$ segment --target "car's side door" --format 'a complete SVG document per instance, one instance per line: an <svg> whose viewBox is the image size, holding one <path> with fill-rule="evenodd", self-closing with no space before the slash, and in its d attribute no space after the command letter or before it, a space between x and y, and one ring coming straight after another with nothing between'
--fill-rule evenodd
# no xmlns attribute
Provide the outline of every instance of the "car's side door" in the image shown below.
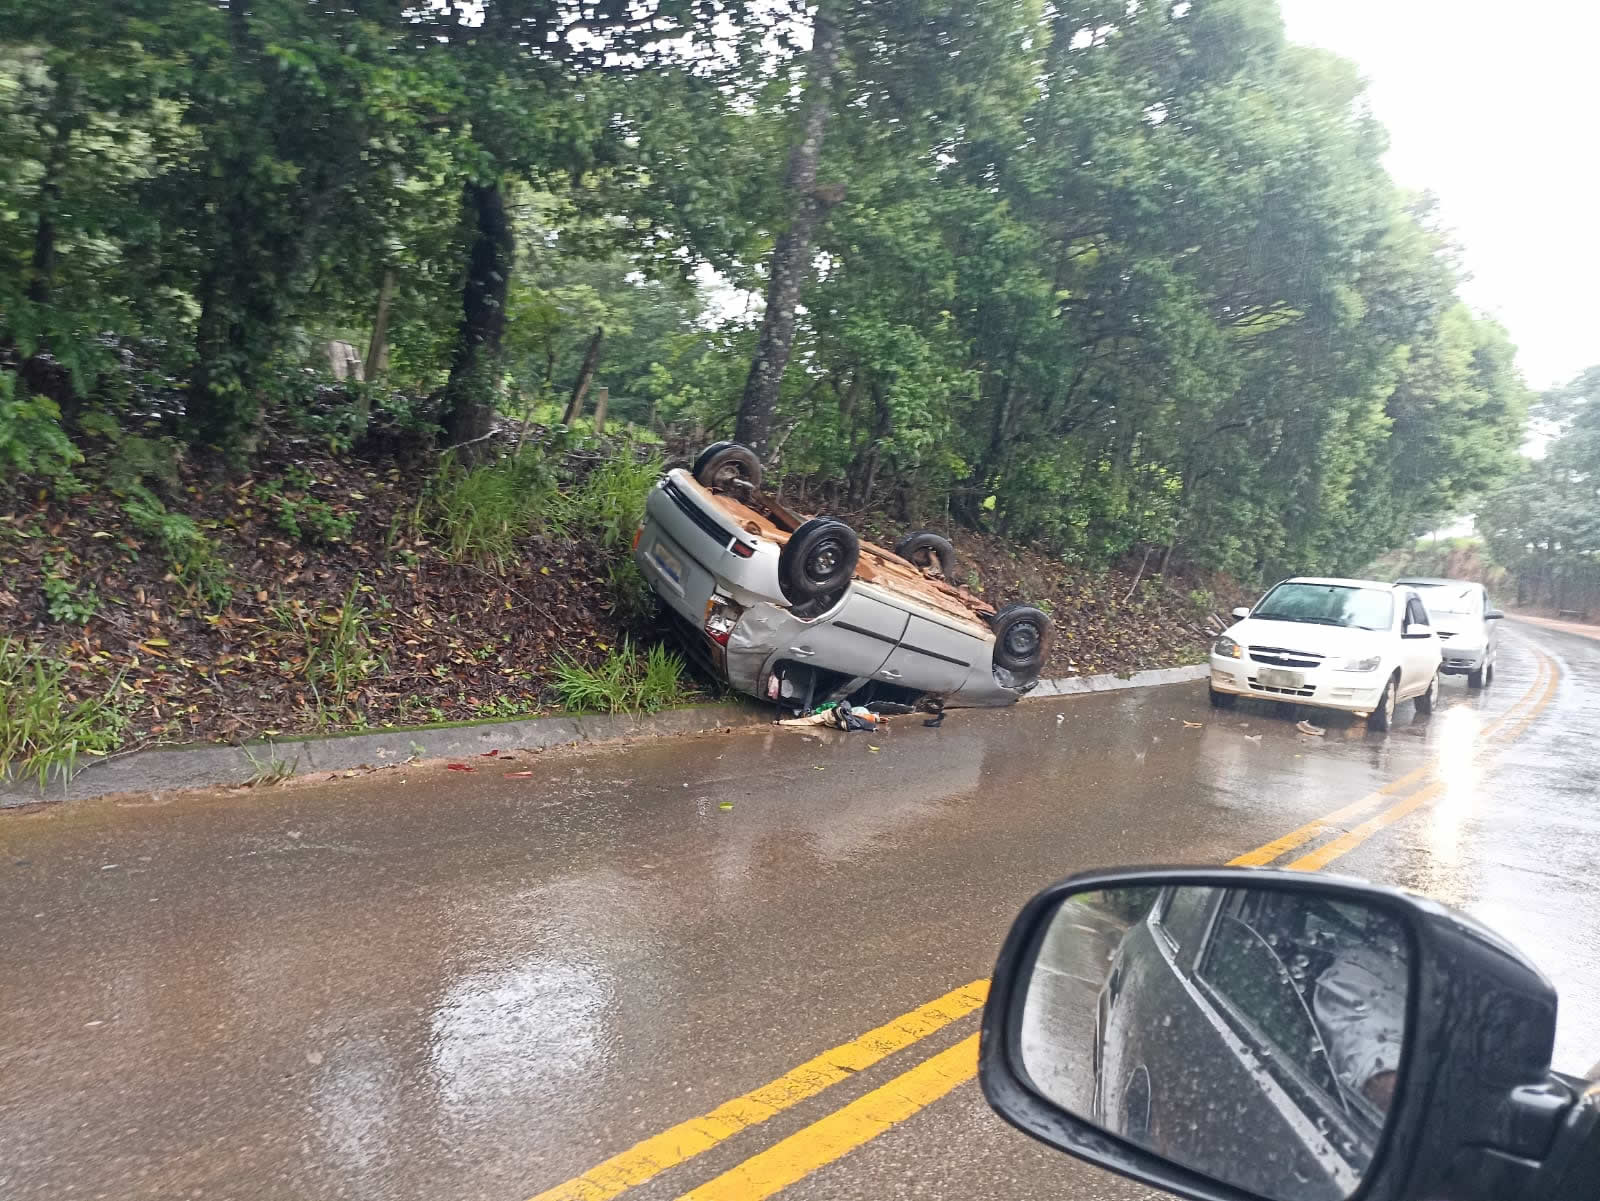
<svg viewBox="0 0 1600 1201"><path fill-rule="evenodd" d="M1438 639L1424 605L1415 590L1406 589L1402 594L1404 602L1400 631L1400 639L1402 669L1401 696L1412 696L1427 690L1433 675L1437 672L1440 653Z"/></svg>

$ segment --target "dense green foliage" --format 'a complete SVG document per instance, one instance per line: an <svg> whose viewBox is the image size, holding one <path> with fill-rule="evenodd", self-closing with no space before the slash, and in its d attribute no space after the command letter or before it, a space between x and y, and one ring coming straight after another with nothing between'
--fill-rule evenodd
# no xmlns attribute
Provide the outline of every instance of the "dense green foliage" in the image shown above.
<svg viewBox="0 0 1600 1201"><path fill-rule="evenodd" d="M1539 425L1550 435L1541 458L1529 460L1511 482L1485 499L1477 514L1479 528L1497 560L1513 574L1518 602L1593 615L1600 612L1600 367L1590 367L1567 386L1544 393L1533 411Z"/></svg>
<svg viewBox="0 0 1600 1201"><path fill-rule="evenodd" d="M612 420L726 436L746 403L768 274L786 263L798 288L770 290L794 324L765 426L775 467L853 507L888 499L906 516L939 512L1093 563L1142 547L1252 579L1284 571L1352 569L1500 482L1520 441L1526 401L1505 333L1461 304L1450 246L1421 202L1398 192L1379 165L1384 142L1349 63L1286 43L1273 0L1187 0L1107 5L1091 0L827 0L828 60L815 62L809 9L743 0L491 0L467 2L84 0L63 12L27 0L0 6L0 463L16 473L90 472L118 491L159 487L174 454L217 452L243 466L271 421L349 448L374 428L462 448L449 472L471 472L496 417L548 424L608 387ZM521 464L447 493L472 507L461 554L506 554L505 521L524 527L538 465ZM367 361L364 382L318 391L329 339L348 340ZM292 498L277 503L295 530L337 543L341 532ZM197 575L205 548L191 539L168 552ZM605 509L596 527L615 540L627 514ZM796 172L795 148L809 145L815 170Z"/></svg>

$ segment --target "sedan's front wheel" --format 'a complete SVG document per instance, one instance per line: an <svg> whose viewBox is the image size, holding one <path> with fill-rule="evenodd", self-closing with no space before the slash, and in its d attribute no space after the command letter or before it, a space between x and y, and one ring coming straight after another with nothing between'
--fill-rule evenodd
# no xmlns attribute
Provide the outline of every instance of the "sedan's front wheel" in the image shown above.
<svg viewBox="0 0 1600 1201"><path fill-rule="evenodd" d="M1238 698L1236 694L1220 692L1214 688L1208 686L1208 694L1211 707L1218 709L1230 709L1236 706Z"/></svg>
<svg viewBox="0 0 1600 1201"><path fill-rule="evenodd" d="M1372 711L1367 720L1369 729L1386 730L1390 727L1396 706L1398 682L1392 677L1385 686L1376 708Z"/></svg>
<svg viewBox="0 0 1600 1201"><path fill-rule="evenodd" d="M1424 715L1433 713L1438 700L1440 687L1440 676L1437 671L1431 680L1427 691L1415 698L1415 706L1418 713Z"/></svg>

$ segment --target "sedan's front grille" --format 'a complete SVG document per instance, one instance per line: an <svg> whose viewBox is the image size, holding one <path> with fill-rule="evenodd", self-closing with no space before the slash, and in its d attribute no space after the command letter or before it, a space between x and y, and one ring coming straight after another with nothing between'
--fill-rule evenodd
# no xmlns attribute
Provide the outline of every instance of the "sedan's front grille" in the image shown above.
<svg viewBox="0 0 1600 1201"><path fill-rule="evenodd" d="M1248 648L1252 661L1273 666L1306 669L1313 669L1321 666L1325 657L1312 652L1305 652L1278 647L1260 646L1253 645Z"/></svg>
<svg viewBox="0 0 1600 1201"><path fill-rule="evenodd" d="M1298 689L1263 685L1254 677L1250 677L1248 681L1251 688L1258 692L1287 696L1310 697L1314 695L1316 690L1314 686L1306 686Z"/></svg>

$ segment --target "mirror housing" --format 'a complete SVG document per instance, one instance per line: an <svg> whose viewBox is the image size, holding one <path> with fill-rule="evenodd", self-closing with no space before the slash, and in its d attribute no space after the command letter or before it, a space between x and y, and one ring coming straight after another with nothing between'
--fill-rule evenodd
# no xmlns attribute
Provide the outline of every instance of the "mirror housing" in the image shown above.
<svg viewBox="0 0 1600 1201"><path fill-rule="evenodd" d="M1412 622L1406 622L1403 628L1402 637L1409 639L1420 639L1430 637L1433 632L1430 626Z"/></svg>
<svg viewBox="0 0 1600 1201"><path fill-rule="evenodd" d="M980 1045L980 1082L990 1106L1015 1127L1052 1146L1117 1173L1198 1201L1260 1201L1258 1194L1221 1182L1114 1134L1048 1100L1030 1080L1022 1059L1023 1010L1042 940L1063 901L1082 891L1190 886L1216 888L1267 887L1380 909L1406 927L1412 944L1413 982L1408 1005L1406 1058L1390 1109L1390 1120L1369 1169L1350 1201L1410 1201L1439 1196L1475 1201L1521 1195L1577 1098L1574 1088L1549 1072L1557 1004L1553 987L1520 953L1484 927L1437 904L1359 881L1282 870L1164 868L1085 872L1044 890L1025 906L1002 947L984 1012Z"/></svg>
<svg viewBox="0 0 1600 1201"><path fill-rule="evenodd" d="M1502 610L1490 608L1485 614L1485 619L1490 621L1503 619L1506 616Z"/></svg>
<svg viewBox="0 0 1600 1201"><path fill-rule="evenodd" d="M1249 617L1251 613L1251 608L1244 606L1239 606L1232 609L1231 616L1236 619L1244 619Z"/></svg>

